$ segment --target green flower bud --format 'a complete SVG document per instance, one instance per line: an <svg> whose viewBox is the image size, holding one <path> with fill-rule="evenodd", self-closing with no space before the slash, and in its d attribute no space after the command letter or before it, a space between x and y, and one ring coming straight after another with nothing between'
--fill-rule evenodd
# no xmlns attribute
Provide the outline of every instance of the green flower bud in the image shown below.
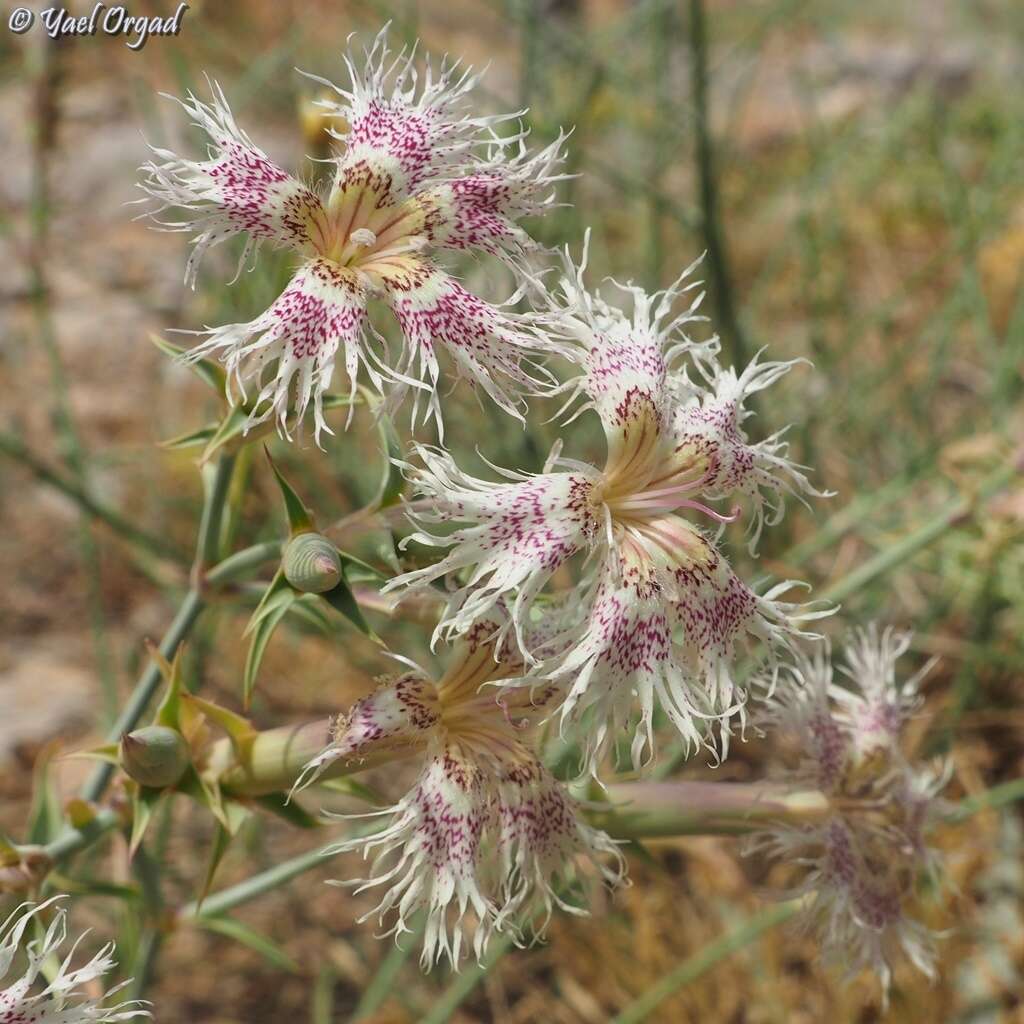
<svg viewBox="0 0 1024 1024"><path fill-rule="evenodd" d="M286 579L296 590L306 593L323 593L331 590L341 581L342 565L338 551L325 536L313 532L304 532L293 537L285 546L282 557L282 567Z"/></svg>
<svg viewBox="0 0 1024 1024"><path fill-rule="evenodd" d="M148 726L126 734L121 738L120 749L121 764L127 774L139 784L147 787L162 788L173 786L181 779L190 763L190 753L187 743L180 733L173 729L163 726Z"/></svg>

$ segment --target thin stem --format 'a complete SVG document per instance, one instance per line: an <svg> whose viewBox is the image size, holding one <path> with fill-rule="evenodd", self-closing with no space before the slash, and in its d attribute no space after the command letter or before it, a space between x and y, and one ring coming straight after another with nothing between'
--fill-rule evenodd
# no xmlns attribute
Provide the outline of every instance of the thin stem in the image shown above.
<svg viewBox="0 0 1024 1024"><path fill-rule="evenodd" d="M265 564L280 559L283 542L278 540L256 544L235 553L222 560L206 573L205 582L210 587L217 587L234 582Z"/></svg>
<svg viewBox="0 0 1024 1024"><path fill-rule="evenodd" d="M202 911L207 914L211 905L226 911L280 883L266 884L259 881L265 876L280 877L280 881L287 881L316 865L327 849L337 844L331 843L318 850L297 857L203 901ZM44 848L46 855L56 863L90 845L122 822L118 812L110 808L99 808L92 822L81 828L71 828ZM1024 798L1024 778L1003 783L981 793L964 799L942 816L942 821L957 824L984 810L997 809ZM755 784L735 783L638 784L643 785L686 786L679 792L691 801L695 799L695 786L733 786L746 789L755 789ZM670 834L656 818L652 814L643 832L639 829L627 833L630 838L664 837ZM681 832L671 834L699 834L692 824L683 822ZM620 799L633 784L623 783L613 788ZM595 824L607 823L607 811L594 812ZM193 904L181 912L195 914ZM623 827L618 834L622 837L628 837Z"/></svg>
<svg viewBox="0 0 1024 1024"><path fill-rule="evenodd" d="M196 571L201 573L217 562L220 548L221 523L234 469L236 458L235 454L223 454L217 462L209 478L204 474L204 502L200 524L196 555Z"/></svg>
<svg viewBox="0 0 1024 1024"><path fill-rule="evenodd" d="M158 557L168 559L180 564L186 561L185 555L164 539L140 529L127 519L95 499L77 482L64 476L49 466L29 449L21 440L3 430L0 434L0 452L30 470L38 479L62 493L76 504L81 512L98 521L105 523L120 538L129 542Z"/></svg>
<svg viewBox="0 0 1024 1024"><path fill-rule="evenodd" d="M504 954L510 950L514 944L511 934L504 934L490 943L488 952L482 960L457 973L452 981L430 1010L421 1020L421 1024L443 1024L449 1020L459 1007L478 985L496 965Z"/></svg>
<svg viewBox="0 0 1024 1024"><path fill-rule="evenodd" d="M666 975L612 1020L611 1024L636 1024L647 1019L662 1002L681 988L697 979L727 957L754 941L763 934L795 916L803 906L802 900L795 900L770 907L753 915L733 930L706 946Z"/></svg>
<svg viewBox="0 0 1024 1024"><path fill-rule="evenodd" d="M46 855L56 864L90 845L119 825L122 819L119 813L114 808L99 808L91 823L81 827L69 827L60 836L45 847Z"/></svg>
<svg viewBox="0 0 1024 1024"><path fill-rule="evenodd" d="M335 841L293 858L206 898L202 903L192 902L181 909L179 916L182 920L221 915L265 893L273 890L306 872L324 863L329 851L337 846Z"/></svg>
<svg viewBox="0 0 1024 1024"><path fill-rule="evenodd" d="M748 347L735 310L729 261L724 233L721 228L713 147L710 131L708 103L707 31L703 0L690 0L690 34L696 167L699 184L701 223L708 259L708 268L718 320L722 333L729 343L731 360L737 368L746 365Z"/></svg>
<svg viewBox="0 0 1024 1024"><path fill-rule="evenodd" d="M648 838L694 834L743 835L770 822L786 822L799 825L821 819L829 810L828 798L819 791L795 791L772 783L688 782L637 782L614 784L606 788L607 810L595 810L591 815L593 822L616 838Z"/></svg>
<svg viewBox="0 0 1024 1024"><path fill-rule="evenodd" d="M420 943L427 922L425 916L421 912L411 924L410 930L395 942L381 962L374 976L364 989L361 997L350 1019L353 1023L371 1016L386 1000L394 991L393 987L395 979L415 947Z"/></svg>
<svg viewBox="0 0 1024 1024"><path fill-rule="evenodd" d="M137 724L161 683L162 677L159 666L151 659L138 681L129 699L108 734L108 742L117 742L123 734L132 730ZM168 660L172 659L180 644L191 630L205 606L205 601L199 591L193 588L187 592L172 622L159 645L159 651ZM84 800L95 801L102 796L114 772L114 765L105 762L98 765L83 788L81 795Z"/></svg>
<svg viewBox="0 0 1024 1024"><path fill-rule="evenodd" d="M945 511L938 514L901 540L869 559L837 582L825 588L821 595L822 600L840 601L910 558L974 511L980 503L1007 485L1013 478L1021 473L1021 467L1010 462L1001 467L982 481L974 494L964 496Z"/></svg>
<svg viewBox="0 0 1024 1024"><path fill-rule="evenodd" d="M160 643L159 652L168 660L172 659L178 648L191 631L205 606L203 571L215 559L219 543L221 519L235 461L233 454L221 455L211 479L204 479L204 500L197 543L192 585L186 594L172 622ZM162 678L159 666L151 659L125 706L108 734L109 742L117 742L124 733L132 730L137 724L160 685ZM102 796L114 772L113 764L102 763L95 770L82 790L82 799L95 802Z"/></svg>

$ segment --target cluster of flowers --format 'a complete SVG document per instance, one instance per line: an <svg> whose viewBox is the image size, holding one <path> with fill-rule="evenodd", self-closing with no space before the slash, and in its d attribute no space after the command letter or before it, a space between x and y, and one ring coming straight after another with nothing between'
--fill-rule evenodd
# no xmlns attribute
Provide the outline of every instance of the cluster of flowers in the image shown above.
<svg viewBox="0 0 1024 1024"><path fill-rule="evenodd" d="M815 865L808 882L837 894L826 906L827 929L837 941L898 926L897 882L877 869L904 848L919 849L918 793L889 744L907 706L892 694L893 640L865 639L853 672L869 688L861 700L827 684L827 667L800 654L811 621L829 611L784 600L792 580L760 592L737 577L716 544L723 525L746 513L752 554L763 528L780 522L787 499L821 496L788 456L781 433L753 442L746 431L748 397L780 380L793 363L754 360L740 373L719 364L717 341L691 341L686 325L701 319L692 266L661 293L621 285L622 310L586 288L586 257L545 269L545 252L518 223L552 207L565 138L531 154L523 130L498 131L518 114L484 117L466 111L475 76L446 62L433 71L408 53L390 56L382 32L360 62L348 57L349 85L322 102L344 145L323 192L280 170L237 126L217 86L208 104L189 94L183 108L211 140L206 160L190 160L157 148L142 187L161 209L185 210L187 218L163 226L195 235L186 281L209 248L238 234L246 238L240 269L262 242L293 249L301 261L289 284L267 310L248 323L211 328L192 354L224 358L232 399L245 405L253 425L272 418L289 438L311 415L318 444L328 432L322 402L340 355L352 390L362 376L386 397L389 411L411 390L440 428L439 355L513 417L524 418L527 397L559 395L573 418L588 411L599 417L608 443L603 467L572 460L557 446L538 475L499 469L500 482L472 477L441 447L414 445L405 472L416 489L414 542L447 549L435 564L394 578L387 588L403 594L445 582L448 600L433 638L450 649L448 668L438 682L417 667L383 684L337 720L333 742L309 767L304 784L337 759L416 755L423 764L413 788L388 812L384 829L337 846L375 854L367 885L386 887L376 912L393 916L393 932L407 931L412 913L426 911L423 963L458 958L468 938L479 956L493 930L539 928L554 905L580 911L570 892L575 867L590 861L611 885L622 881L624 866L613 839L582 821L577 803L537 756L537 724L552 718L583 750L587 771L594 776L623 736L638 770L655 756L655 713L674 726L686 748L726 756L731 728L744 718L749 673L736 662L754 644L780 681L776 715L802 723L824 787L842 797L861 784L888 788L906 820L862 828L842 815L814 834L773 833L769 841ZM508 303L492 304L466 290L437 260L445 251L488 255L503 261L519 283ZM397 355L367 317L370 300L382 299L397 319L401 343ZM512 311L525 296L533 311Z"/></svg>

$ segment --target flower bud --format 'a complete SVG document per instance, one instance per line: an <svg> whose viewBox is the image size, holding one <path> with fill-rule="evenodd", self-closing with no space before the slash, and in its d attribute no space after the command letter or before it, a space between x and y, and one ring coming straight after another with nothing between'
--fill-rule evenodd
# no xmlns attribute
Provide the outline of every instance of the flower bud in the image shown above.
<svg viewBox="0 0 1024 1024"><path fill-rule="evenodd" d="M20 846L13 857L0 859L0 893L25 893L37 888L45 878L54 865L52 859L41 845Z"/></svg>
<svg viewBox="0 0 1024 1024"><path fill-rule="evenodd" d="M318 533L306 532L293 537L285 546L282 558L282 566L286 579L296 590L306 593L323 593L331 590L341 581L342 563L337 550L326 537Z"/></svg>
<svg viewBox="0 0 1024 1024"><path fill-rule="evenodd" d="M142 786L161 788L173 786L181 779L190 763L190 753L187 743L180 733L173 729L163 726L148 726L123 735L120 746L121 764L128 775Z"/></svg>

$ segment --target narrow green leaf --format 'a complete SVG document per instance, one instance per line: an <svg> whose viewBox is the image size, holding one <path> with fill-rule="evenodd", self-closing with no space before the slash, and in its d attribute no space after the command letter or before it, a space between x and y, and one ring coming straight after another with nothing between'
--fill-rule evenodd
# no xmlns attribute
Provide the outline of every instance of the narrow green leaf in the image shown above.
<svg viewBox="0 0 1024 1024"><path fill-rule="evenodd" d="M38 757L33 774L33 796L29 815L27 831L29 844L45 845L57 836L63 825L63 817L58 793L51 768L51 761L56 748L51 744L46 746Z"/></svg>
<svg viewBox="0 0 1024 1024"><path fill-rule="evenodd" d="M156 663L167 686L166 692L157 709L153 724L163 726L180 731L180 699L183 687L182 683L181 664L182 646L177 649L172 662L168 662L158 648L150 644L148 650L150 658Z"/></svg>
<svg viewBox="0 0 1024 1024"><path fill-rule="evenodd" d="M249 423L250 412L244 406L232 406L217 428L200 457L200 463L207 463L223 449L230 445L240 446L244 443L253 443L272 432L275 426L269 421L253 425Z"/></svg>
<svg viewBox="0 0 1024 1024"><path fill-rule="evenodd" d="M264 449L283 497L292 535L303 532L311 531L315 529L311 513L277 467L268 449Z"/></svg>
<svg viewBox="0 0 1024 1024"><path fill-rule="evenodd" d="M346 579L346 568L343 561L343 570L341 579L336 587L320 595L324 600L356 626L362 633L378 643L382 642L375 632L366 621Z"/></svg>
<svg viewBox="0 0 1024 1024"><path fill-rule="evenodd" d="M347 407L355 404L359 404L361 400L359 396L351 397L335 393L325 393L322 398L322 406L324 410L330 410L338 408Z"/></svg>
<svg viewBox="0 0 1024 1024"><path fill-rule="evenodd" d="M257 732L249 720L238 714L211 702L190 694L183 694L182 699L187 701L202 713L206 718L219 726L228 736L237 757L243 761L247 759Z"/></svg>
<svg viewBox="0 0 1024 1024"><path fill-rule="evenodd" d="M398 436L390 419L382 411L377 414L377 428L385 463L384 469L374 504L379 509L390 507L398 502L404 489L406 481L396 461L401 458L402 450Z"/></svg>
<svg viewBox="0 0 1024 1024"><path fill-rule="evenodd" d="M197 907L201 907L202 903L210 891L217 870L228 848L233 837L230 831L222 824L218 824L202 884L201 889L196 901Z"/></svg>
<svg viewBox="0 0 1024 1024"><path fill-rule="evenodd" d="M91 876L83 877L73 877L54 871L49 874L48 883L62 893L73 895L104 896L132 904L137 904L143 896L138 886L113 883L104 879Z"/></svg>
<svg viewBox="0 0 1024 1024"><path fill-rule="evenodd" d="M356 797L367 803L380 806L386 802L382 794L378 792L371 787L353 777L343 777L335 779L318 780L316 785L334 792Z"/></svg>
<svg viewBox="0 0 1024 1024"><path fill-rule="evenodd" d="M252 802L267 811L296 827L304 829L314 829L319 827L320 822L295 800L289 800L285 793L271 793L254 798Z"/></svg>
<svg viewBox="0 0 1024 1024"><path fill-rule="evenodd" d="M180 364L185 365L202 380L221 394L225 392L226 376L224 369L214 362L206 359L194 360L186 358L189 350L184 347L178 346L154 334L149 334L150 341L162 352Z"/></svg>
<svg viewBox="0 0 1024 1024"><path fill-rule="evenodd" d="M238 920L227 916L208 916L200 915L195 919L195 923L206 929L228 937L258 952L275 968L298 974L299 966L277 943Z"/></svg>
<svg viewBox="0 0 1024 1024"><path fill-rule="evenodd" d="M278 595L294 593L284 576L283 570L279 568L272 580L263 594L243 632L244 636L254 631L268 611L268 606L281 600Z"/></svg>
<svg viewBox="0 0 1024 1024"><path fill-rule="evenodd" d="M191 447L207 445L215 435L217 430L217 424L210 424L198 429L186 432L159 443L161 447L168 450L179 450Z"/></svg>
<svg viewBox="0 0 1024 1024"><path fill-rule="evenodd" d="M294 594L289 588L286 599L275 602L272 608L265 612L254 630L247 655L243 678L243 707L249 708L256 680L262 660L271 637L275 629L296 599Z"/></svg>
<svg viewBox="0 0 1024 1024"><path fill-rule="evenodd" d="M68 759L87 759L96 760L115 765L120 765L119 745L113 743L86 750L73 752L64 756Z"/></svg>
<svg viewBox="0 0 1024 1024"><path fill-rule="evenodd" d="M138 786L133 796L132 803L132 826L129 844L129 858L133 858L141 843L159 802L164 795L164 791Z"/></svg>

